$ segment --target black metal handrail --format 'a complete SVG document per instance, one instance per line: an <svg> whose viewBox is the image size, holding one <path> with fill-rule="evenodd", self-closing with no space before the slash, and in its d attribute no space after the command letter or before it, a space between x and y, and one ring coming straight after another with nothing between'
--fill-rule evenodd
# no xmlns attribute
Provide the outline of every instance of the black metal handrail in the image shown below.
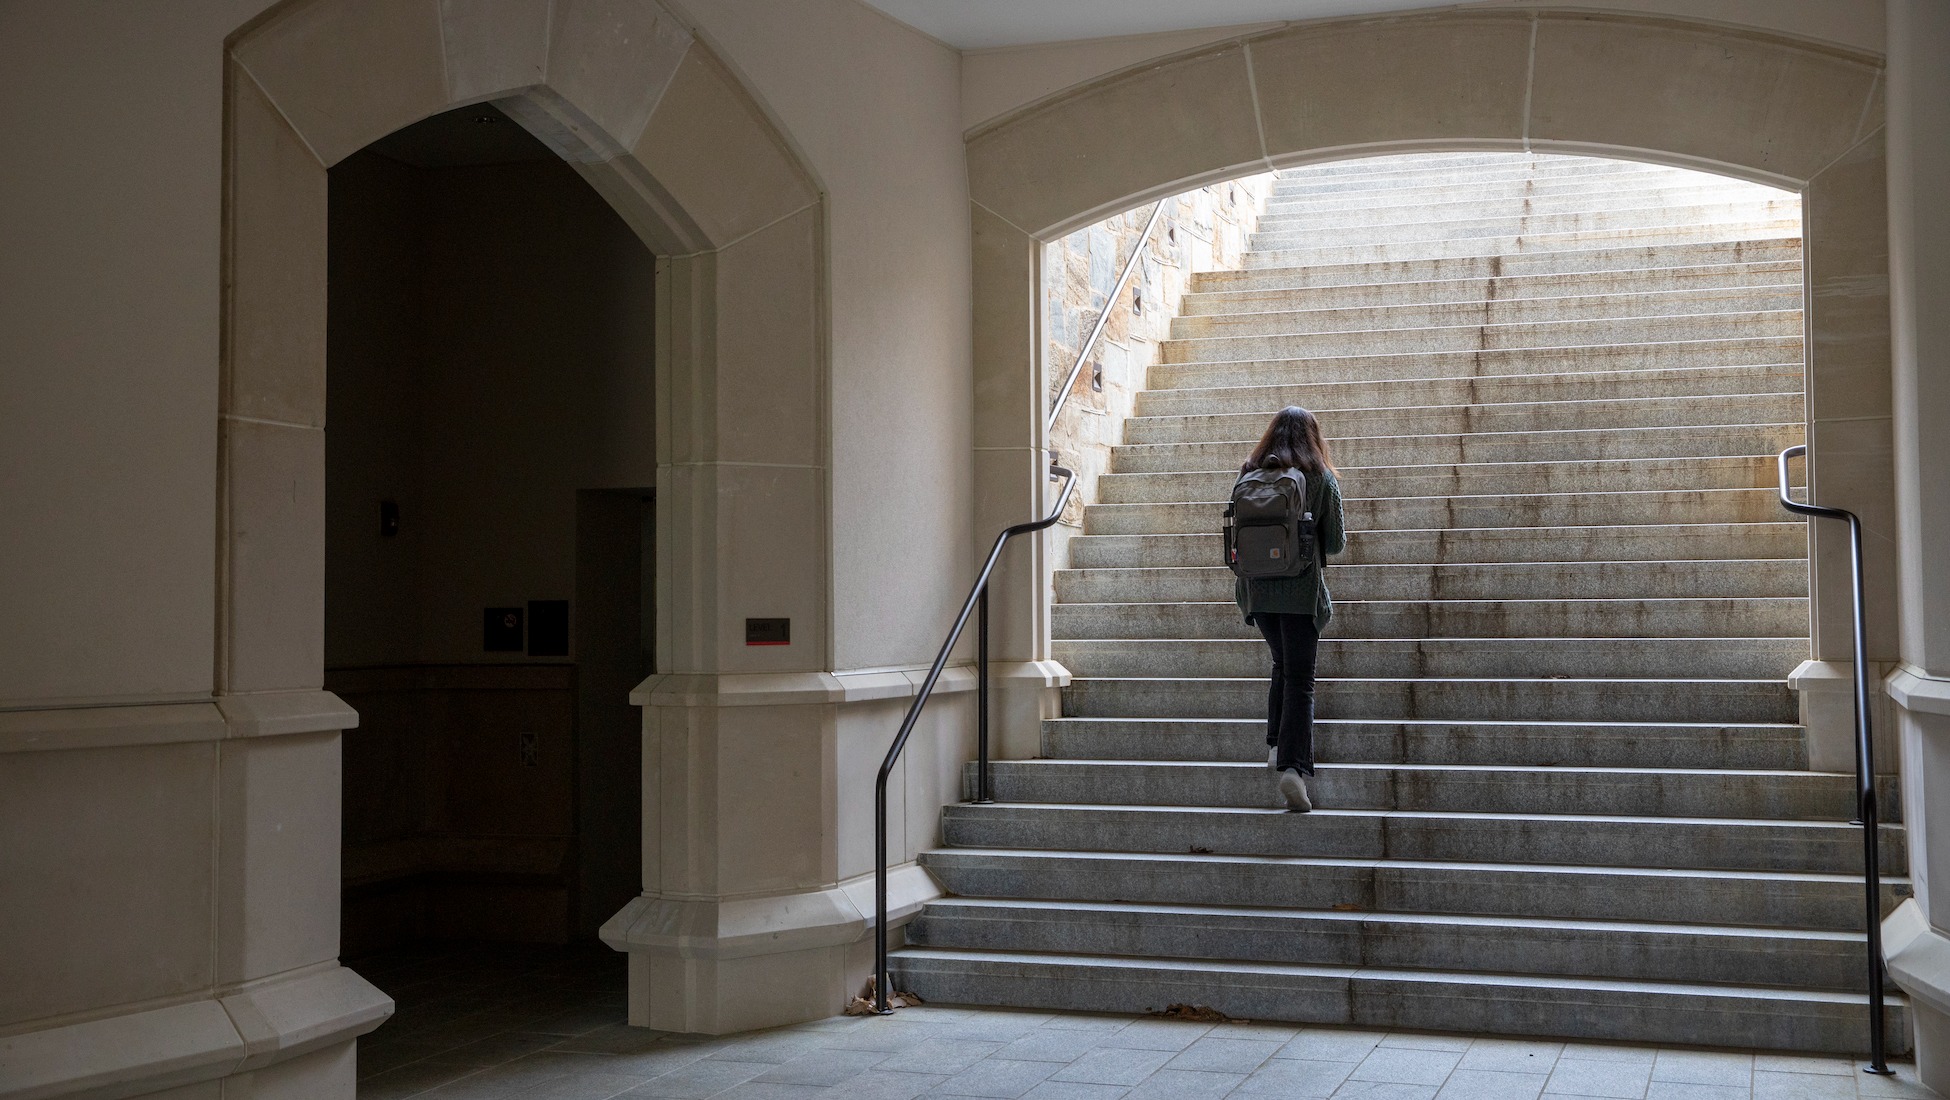
<svg viewBox="0 0 1950 1100"><path fill-rule="evenodd" d="M1862 531L1859 517L1849 510L1794 501L1790 494L1789 459L1807 453L1806 444L1787 448L1778 455L1779 493L1781 504L1791 512L1814 517L1846 520L1849 526L1853 588L1853 645L1855 700L1855 760L1858 795L1858 815L1864 830L1867 962L1870 1016L1871 1065L1864 1072L1880 1075L1892 1075L1885 1058L1883 965L1880 933L1881 899L1878 813L1867 666Z"/></svg>
<svg viewBox="0 0 1950 1100"><path fill-rule="evenodd" d="M890 1014L887 940L888 868L886 783L972 612L977 613L978 739L977 803L991 803L988 721L989 693L988 584L1006 543L1015 536L1041 531L1055 524L1062 514L1076 485L1076 475L1070 470L1053 464L1049 470L1052 479L1062 477L1066 482L1055 508L1045 518L1008 527L997 536L991 551L916 697L908 710L878 772L875 803L876 851L875 989L874 1012L883 1015Z"/></svg>

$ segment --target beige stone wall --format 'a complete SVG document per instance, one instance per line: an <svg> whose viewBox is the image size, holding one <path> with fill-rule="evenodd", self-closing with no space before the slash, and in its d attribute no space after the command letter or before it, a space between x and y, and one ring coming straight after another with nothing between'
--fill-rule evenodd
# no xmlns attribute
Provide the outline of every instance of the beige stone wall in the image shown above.
<svg viewBox="0 0 1950 1100"><path fill-rule="evenodd" d="M1144 255L1114 302L1108 297L1151 219L1151 206L1140 207L1066 236L1043 247L1045 376L1052 408L1099 316L1109 309L1103 332L1073 384L1048 438L1052 451L1079 476L1078 487L1050 540L1050 559L1060 568L1067 562L1067 539L1081 530L1083 507L1096 499L1096 479L1108 470L1111 448L1121 441L1121 427L1155 362L1193 274L1235 268L1245 250L1273 178L1269 172L1209 186L1166 199L1155 227L1143 242Z"/></svg>

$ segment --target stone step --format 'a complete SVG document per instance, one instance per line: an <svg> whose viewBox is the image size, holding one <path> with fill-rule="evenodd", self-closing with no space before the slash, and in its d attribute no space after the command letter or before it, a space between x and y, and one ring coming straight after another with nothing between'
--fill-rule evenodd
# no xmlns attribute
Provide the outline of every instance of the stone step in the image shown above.
<svg viewBox="0 0 1950 1100"><path fill-rule="evenodd" d="M1804 367L1800 362L1679 368L1410 379L1379 379L1150 390L1139 393L1133 410L1138 417L1258 413L1294 404L1318 411L1577 400L1667 397L1678 398L1770 393L1800 393Z"/></svg>
<svg viewBox="0 0 1950 1100"><path fill-rule="evenodd" d="M1543 721L1413 722L1322 719L1314 726L1317 757L1350 763L1497 764L1524 766L1560 766L1800 770L1806 767L1805 731L1791 724L1700 724L1678 723L1600 724ZM1041 753L1047 758L1264 762L1266 723L1264 715L1250 718L1059 718L1042 722Z"/></svg>
<svg viewBox="0 0 1950 1100"><path fill-rule="evenodd" d="M1605 461L1610 460L1701 457L1744 457L1772 453L1802 440L1805 430L1801 422L1748 423L1680 426L1585 428L1555 431L1455 432L1424 434L1331 435L1329 442L1337 465L1351 470L1456 464ZM1236 471L1251 449L1250 439L1214 442L1119 445L1112 450L1112 470L1119 474Z"/></svg>
<svg viewBox="0 0 1950 1100"><path fill-rule="evenodd" d="M1774 455L1554 462L1455 464L1388 467L1340 467L1342 487L1358 486L1367 498L1652 490L1770 488L1777 477ZM1153 504L1227 499L1236 476L1232 470L1184 473L1104 474L1098 480L1098 500L1107 504Z"/></svg>
<svg viewBox="0 0 1950 1100"><path fill-rule="evenodd" d="M943 808L943 844L955 847L1177 854L1193 852L1227 855L1300 856L1345 859L1403 859L1451 862L1573 864L1615 867L1680 867L1737 871L1793 871L1860 876L1863 852L1862 828L1849 822L1769 819L1421 811L1417 810L1316 808L1303 829L1296 829L1283 809L999 802L985 805L962 803ZM1906 865L1903 828L1891 823L1880 828L1882 870L1901 875Z"/></svg>
<svg viewBox="0 0 1950 1100"><path fill-rule="evenodd" d="M1751 524L1710 524L1606 527L1369 531L1349 540L1348 552L1329 562L1330 579L1344 565L1444 565L1484 563L1602 562L1772 558L1805 561L1808 541L1804 522L1796 520ZM1076 535L1069 542L1072 568L1204 566L1222 562L1220 535L1216 532L1184 535Z"/></svg>
<svg viewBox="0 0 1950 1100"><path fill-rule="evenodd" d="M1447 220L1638 209L1668 209L1727 203L1799 203L1794 195L1731 181L1711 186L1658 180L1619 181L1603 187L1557 188L1539 192L1515 182L1469 191L1438 187L1408 189L1400 195L1333 195L1310 198L1269 200L1268 209L1257 220L1256 229L1291 231L1356 224L1388 224L1408 220Z"/></svg>
<svg viewBox="0 0 1950 1100"><path fill-rule="evenodd" d="M1480 324L1470 323L1396 330L1388 329L1274 333L1164 340L1159 347L1162 363L1236 362L1371 355L1384 352L1413 363L1405 353L1423 354L1531 348L1553 348L1760 337L1793 337L1801 331L1802 315L1798 309L1769 310L1678 316L1646 316ZM1427 377L1420 371L1407 377Z"/></svg>
<svg viewBox="0 0 1950 1100"><path fill-rule="evenodd" d="M1432 600L1597 599L1624 593L1646 599L1804 597L1808 594L1808 570L1804 559L1762 560L1670 560L1651 562L1504 562L1462 565L1332 565L1326 575L1338 603L1373 600ZM1233 599L1235 577L1221 564L1211 566L1060 569L1053 574L1057 604L1221 603Z"/></svg>
<svg viewBox="0 0 1950 1100"><path fill-rule="evenodd" d="M1800 309L1802 286L1797 282L1789 285L1555 296L1469 302L1423 303L1408 301L1379 303L1371 306L1276 309L1175 317L1169 332L1173 339L1202 339L1238 336L1415 329L1477 324L1512 324L1616 318L1674 317Z"/></svg>
<svg viewBox="0 0 1950 1100"><path fill-rule="evenodd" d="M1345 438L1406 435L1528 433L1626 428L1658 428L1793 423L1804 416L1804 399L1799 392L1748 394L1712 394L1700 396L1619 397L1373 408L1322 409L1322 429L1331 445ZM1233 442L1247 449L1258 440L1277 405L1249 412L1128 417L1124 424L1124 445Z"/></svg>
<svg viewBox="0 0 1950 1100"><path fill-rule="evenodd" d="M1469 721L1484 720L1536 720L1602 722L1789 723L1798 721L1798 698L1781 679L1496 679L1470 678L1338 679L1321 677L1316 685L1316 715L1320 718ZM1147 678L1077 677L1062 694L1065 717L1265 718L1267 689L1266 678Z"/></svg>
<svg viewBox="0 0 1950 1100"><path fill-rule="evenodd" d="M1549 274L1468 277L1414 282L1390 282L1286 289L1278 288L1187 293L1180 298L1180 317L1277 310L1371 307L1391 304L1506 301L1583 295L1705 291L1801 283L1802 265L1793 259L1763 263L1722 264L1623 271L1600 271L1569 275Z"/></svg>
<svg viewBox="0 0 1950 1100"><path fill-rule="evenodd" d="M1603 640L1686 640L1675 650L1701 650L1703 640L1798 640L1803 651L1791 661L1807 660L1808 603L1804 598L1641 598L1626 594L1580 599L1530 597L1504 600L1357 600L1337 594L1331 638L1346 643L1424 639L1434 643L1515 641L1519 647L1546 645L1545 639L1576 640L1592 646L1591 661L1605 661ZM1246 625L1231 596L1217 602L1099 603L1057 603L1052 606L1051 637L1082 647L1072 651L1082 653L1093 643L1155 640L1165 646L1202 641L1261 640L1256 628ZM1444 656L1443 660L1507 661L1509 657L1481 649ZM1636 650L1619 645L1609 660L1622 668ZM1771 656L1781 647L1770 644L1747 647ZM1338 587L1337 578L1330 573L1329 587ZM1421 655L1435 663L1436 652Z"/></svg>
<svg viewBox="0 0 1950 1100"><path fill-rule="evenodd" d="M1800 199L1796 198L1747 198L1737 201L1671 206L1631 206L1615 201L1590 203L1581 209L1562 211L1511 210L1443 211L1409 204L1345 218L1315 216L1308 225L1259 225L1250 238L1250 252L1371 246L1400 242L1491 238L1508 239L1633 231L1688 234L1687 239L1723 239L1715 230L1726 228L1730 237L1752 237L1751 226L1797 229L1801 215Z"/></svg>
<svg viewBox="0 0 1950 1100"><path fill-rule="evenodd" d="M1242 290L1289 289L1535 275L1557 276L1599 272L1634 272L1663 268L1685 268L1723 264L1800 262L1803 246L1797 232L1750 240L1704 241L1664 244L1644 241L1608 247L1584 247L1555 252L1534 249L1517 254L1353 261L1276 264L1195 274L1187 286L1194 293Z"/></svg>
<svg viewBox="0 0 1950 1100"><path fill-rule="evenodd" d="M1345 499L1347 543L1351 547L1379 531L1503 528L1586 528L1590 527L1762 523L1786 515L1774 491L1757 489L1377 498ZM1220 529L1223 501L1189 503L1087 505L1084 510L1084 532L1089 535L1199 533Z"/></svg>
<svg viewBox="0 0 1950 1100"><path fill-rule="evenodd" d="M1611 921L1574 921L1244 907L954 898L933 905L905 930L908 946L960 951L1022 951L1407 969L1448 972L1487 971L1570 977L1592 976L1639 981L1696 981L1846 991L1866 989L1863 936L1848 932Z"/></svg>
<svg viewBox="0 0 1950 1100"><path fill-rule="evenodd" d="M1755 680L1786 676L1809 656L1804 613L1801 638L1731 636L1629 638L1558 636L1524 637L1337 637L1332 632L1360 630L1363 605L1337 607L1331 635L1320 642L1317 675L1338 678L1381 677L1635 678L1646 679L1677 677ZM1232 622L1250 638L1061 638L1052 642L1052 656L1075 675L1097 677L1266 677L1271 670L1267 647L1252 628L1243 626L1235 610ZM1731 631L1747 624L1730 624Z"/></svg>
<svg viewBox="0 0 1950 1100"><path fill-rule="evenodd" d="M1228 362L1194 362L1153 365L1148 372L1149 392L1359 384L1385 388L1389 383L1489 377L1552 376L1583 371L1606 373L1692 369L1717 369L1802 362L1803 348L1799 334L1776 337L1427 353L1387 352L1347 356L1320 356Z"/></svg>
<svg viewBox="0 0 1950 1100"><path fill-rule="evenodd" d="M1800 872L1727 872L1715 870L1589 867L1570 865L1458 863L1399 859L1346 861L1320 857L1064 852L954 848L925 852L920 860L949 893L964 897L1071 899L1076 901L1271 907L1360 912L1451 914L1538 919L1642 921L1855 932L1862 926L1863 886L1859 875ZM1885 913L1908 895L1908 881L1898 875L1883 879ZM1296 833L1310 825L1311 815L1279 815Z"/></svg>
<svg viewBox="0 0 1950 1100"><path fill-rule="evenodd" d="M906 948L890 956L891 980L932 1002L1115 1013L1161 1012L1168 1004L1208 1005L1230 1018L1372 1028L1475 1032L1583 1039L1857 1054L1868 1045L1865 995L1729 985L1645 982L1356 967L1333 968L1285 964ZM1906 1003L1898 996L1885 1005L1885 1024L1892 1048L1907 1049Z"/></svg>
<svg viewBox="0 0 1950 1100"><path fill-rule="evenodd" d="M1799 234L1801 218L1797 217L1761 218L1708 225L1614 229L1456 238L1444 236L1336 246L1282 248L1245 252L1241 257L1242 268L1252 270L1330 265L1381 263L1471 257L1504 257L1534 253L1602 249L1607 250L1772 239Z"/></svg>
<svg viewBox="0 0 1950 1100"><path fill-rule="evenodd" d="M1855 809L1855 777L1841 773L1589 768L1513 768L1490 765L1387 765L1320 762L1307 785L1317 810L1390 810L1476 814L1601 815L1649 818L1743 818L1846 823ZM1041 760L992 762L991 790L998 801L1016 803L1069 803L1116 806L1284 808L1271 772L1261 763ZM1288 843L1300 846L1279 854L1311 854L1292 826L1283 825ZM1682 860L1654 862L1653 866L1694 866ZM967 790L973 791L974 763L969 763ZM1891 824L1901 799L1891 798ZM1859 863L1838 873L1860 873ZM1080 839L1061 848L1087 847Z"/></svg>

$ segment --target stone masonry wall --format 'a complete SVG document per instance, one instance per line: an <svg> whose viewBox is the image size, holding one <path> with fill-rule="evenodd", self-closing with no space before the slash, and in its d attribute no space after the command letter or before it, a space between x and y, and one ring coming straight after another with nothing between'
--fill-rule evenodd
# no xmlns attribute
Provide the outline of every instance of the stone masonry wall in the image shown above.
<svg viewBox="0 0 1950 1100"><path fill-rule="evenodd" d="M1078 471L1079 487L1053 535L1053 560L1059 568L1068 564L1067 540L1080 531L1084 504L1095 499L1096 480L1107 468L1112 447L1120 442L1121 428L1168 332L1192 274L1237 267L1274 178L1270 173L1208 186L1165 200L1164 213L1148 241L1138 269L1111 308L1110 317L1049 437L1060 463ZM1148 203L1047 245L1045 252L1045 354L1050 390L1046 400L1054 402L1152 211Z"/></svg>

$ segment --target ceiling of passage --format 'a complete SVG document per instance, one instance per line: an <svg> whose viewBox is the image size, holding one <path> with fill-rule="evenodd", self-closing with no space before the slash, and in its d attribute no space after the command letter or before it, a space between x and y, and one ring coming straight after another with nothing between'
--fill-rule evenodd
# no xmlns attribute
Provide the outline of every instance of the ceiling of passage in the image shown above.
<svg viewBox="0 0 1950 1100"><path fill-rule="evenodd" d="M1280 21L1315 19L1430 7L1429 0L1128 0L865 0L869 5L957 49L967 50Z"/></svg>

